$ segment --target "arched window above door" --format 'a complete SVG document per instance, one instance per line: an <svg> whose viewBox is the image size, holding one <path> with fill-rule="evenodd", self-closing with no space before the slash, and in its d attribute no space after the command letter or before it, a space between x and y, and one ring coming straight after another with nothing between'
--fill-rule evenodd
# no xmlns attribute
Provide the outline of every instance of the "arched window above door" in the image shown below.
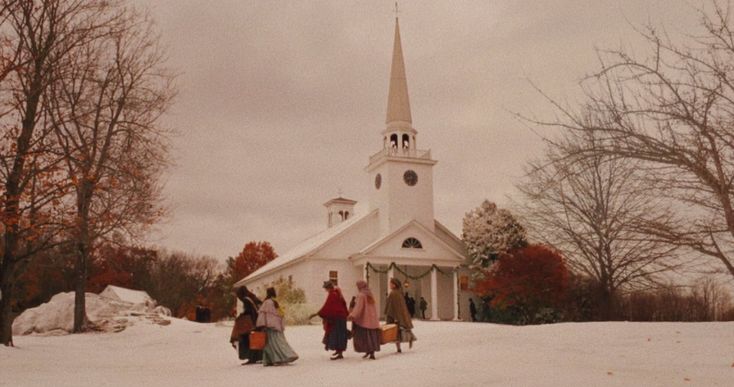
<svg viewBox="0 0 734 387"><path fill-rule="evenodd" d="M405 239L402 244L402 248L412 248L421 249L423 248L421 242L417 239L412 237L408 237L410 238Z"/></svg>

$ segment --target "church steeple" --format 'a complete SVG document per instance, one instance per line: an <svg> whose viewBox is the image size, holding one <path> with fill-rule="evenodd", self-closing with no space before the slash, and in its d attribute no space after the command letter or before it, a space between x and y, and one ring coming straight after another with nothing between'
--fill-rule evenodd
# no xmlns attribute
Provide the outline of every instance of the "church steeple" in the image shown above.
<svg viewBox="0 0 734 387"><path fill-rule="evenodd" d="M413 129L399 25L396 17L386 119L386 129L382 131L383 149L371 156L366 170L369 174L374 186L370 194L369 207L373 210L379 210L380 234L385 235L402 227L412 221L416 221L429 230L434 230L433 205L433 177L432 168L437 162L432 159L430 149L417 149L416 142L417 131Z"/></svg>
<svg viewBox="0 0 734 387"><path fill-rule="evenodd" d="M394 42L391 69L387 110L386 121L388 128L393 127L404 127L411 128L412 121L404 62L402 50L399 25L398 19L396 16L395 23Z"/></svg>
<svg viewBox="0 0 734 387"><path fill-rule="evenodd" d="M412 153L416 148L416 136L417 132L412 126L412 119L408 91L405 67L401 42L399 23L397 16L395 22L395 27L393 51L390 76L386 121L386 128L383 132L383 145L394 153L399 150L402 153Z"/></svg>

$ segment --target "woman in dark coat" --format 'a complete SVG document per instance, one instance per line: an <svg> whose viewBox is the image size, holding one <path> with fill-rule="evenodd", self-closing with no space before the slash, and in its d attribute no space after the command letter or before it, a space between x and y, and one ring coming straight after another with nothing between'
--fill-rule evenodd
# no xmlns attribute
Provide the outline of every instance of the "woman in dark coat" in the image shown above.
<svg viewBox="0 0 734 387"><path fill-rule="evenodd" d="M347 305L345 300L339 288L335 286L331 281L325 281L323 287L328 293L327 299L321 309L311 317L319 316L323 319L323 323L325 334L322 342L325 346L326 351L331 350L335 351L330 360L343 359L343 351L346 350L348 338L347 327L346 323L348 314Z"/></svg>
<svg viewBox="0 0 734 387"><path fill-rule="evenodd" d="M400 281L395 278L390 278L389 285L391 290L388 296L385 309L386 321L387 324L397 324L399 328L398 337L398 341L396 342L397 352L401 352L400 342L408 342L411 349L412 343L417 339L412 332L413 324L401 290L402 289Z"/></svg>
<svg viewBox="0 0 734 387"><path fill-rule="evenodd" d="M257 296L251 292L244 286L237 289L236 294L237 298L243 303L243 312L236 318L230 340L234 346L234 342L238 342L238 350L240 360L248 360L242 365L247 365L254 364L262 359L262 351L254 350L249 350L249 333L254 329L258 316L258 309L261 303Z"/></svg>

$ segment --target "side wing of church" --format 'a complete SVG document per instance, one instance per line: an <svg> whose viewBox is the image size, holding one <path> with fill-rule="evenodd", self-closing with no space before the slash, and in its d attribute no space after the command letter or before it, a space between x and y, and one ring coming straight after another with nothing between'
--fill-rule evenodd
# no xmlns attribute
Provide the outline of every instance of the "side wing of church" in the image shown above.
<svg viewBox="0 0 734 387"><path fill-rule="evenodd" d="M386 127L381 133L381 149L370 157L365 170L373 184L369 197L369 209L365 214L355 215L354 210L355 201L340 197L332 199L324 204L327 210L327 229L303 242L236 283L235 287L244 285L259 294L264 293L264 288L280 278L293 282L294 286L304 289L308 303L319 304L326 298L321 286L328 278L338 283L347 299L356 294L355 282L360 279L367 279L377 299L378 309L382 312L389 278L395 277L405 283L405 291L416 300L416 316L421 317L419 306L422 297L429 304L424 317L436 320L467 319L469 294L467 290L468 274L460 269L467 259L463 243L445 227L434 219L433 182L433 166L438 162L432 159L430 150L417 148L417 131L413 128L398 20L396 17L395 33L387 108Z"/></svg>

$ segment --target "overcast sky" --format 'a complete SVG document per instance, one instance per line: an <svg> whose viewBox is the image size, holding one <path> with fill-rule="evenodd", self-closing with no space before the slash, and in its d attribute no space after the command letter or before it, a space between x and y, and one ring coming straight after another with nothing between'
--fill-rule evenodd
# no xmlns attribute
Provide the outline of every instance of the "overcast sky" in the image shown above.
<svg viewBox="0 0 734 387"><path fill-rule="evenodd" d="M173 141L174 165L167 176L166 191L172 212L151 242L165 247L220 258L236 255L248 240L268 240L280 255L300 241L326 228L326 213L322 204L342 191L344 196L359 201L358 210L364 210L372 181L364 171L369 156L382 148L394 25L394 1L243 1L210 1L159 0L144 3L157 21L163 43L169 48L170 66L178 72L179 95L164 124L178 131ZM530 79L552 97L573 102L579 98L578 80L597 68L595 48L625 48L643 52L630 24L650 22L666 25L672 33L688 32L695 21L696 1L670 0L502 0L433 2L400 1L400 25L413 120L419 148L430 148L438 163L434 168L435 217L460 236L462 216L486 199L505 205L527 162L540 154L544 146L539 135L548 135L550 129L531 127L513 118L513 112L548 118L554 113L529 83Z"/></svg>

